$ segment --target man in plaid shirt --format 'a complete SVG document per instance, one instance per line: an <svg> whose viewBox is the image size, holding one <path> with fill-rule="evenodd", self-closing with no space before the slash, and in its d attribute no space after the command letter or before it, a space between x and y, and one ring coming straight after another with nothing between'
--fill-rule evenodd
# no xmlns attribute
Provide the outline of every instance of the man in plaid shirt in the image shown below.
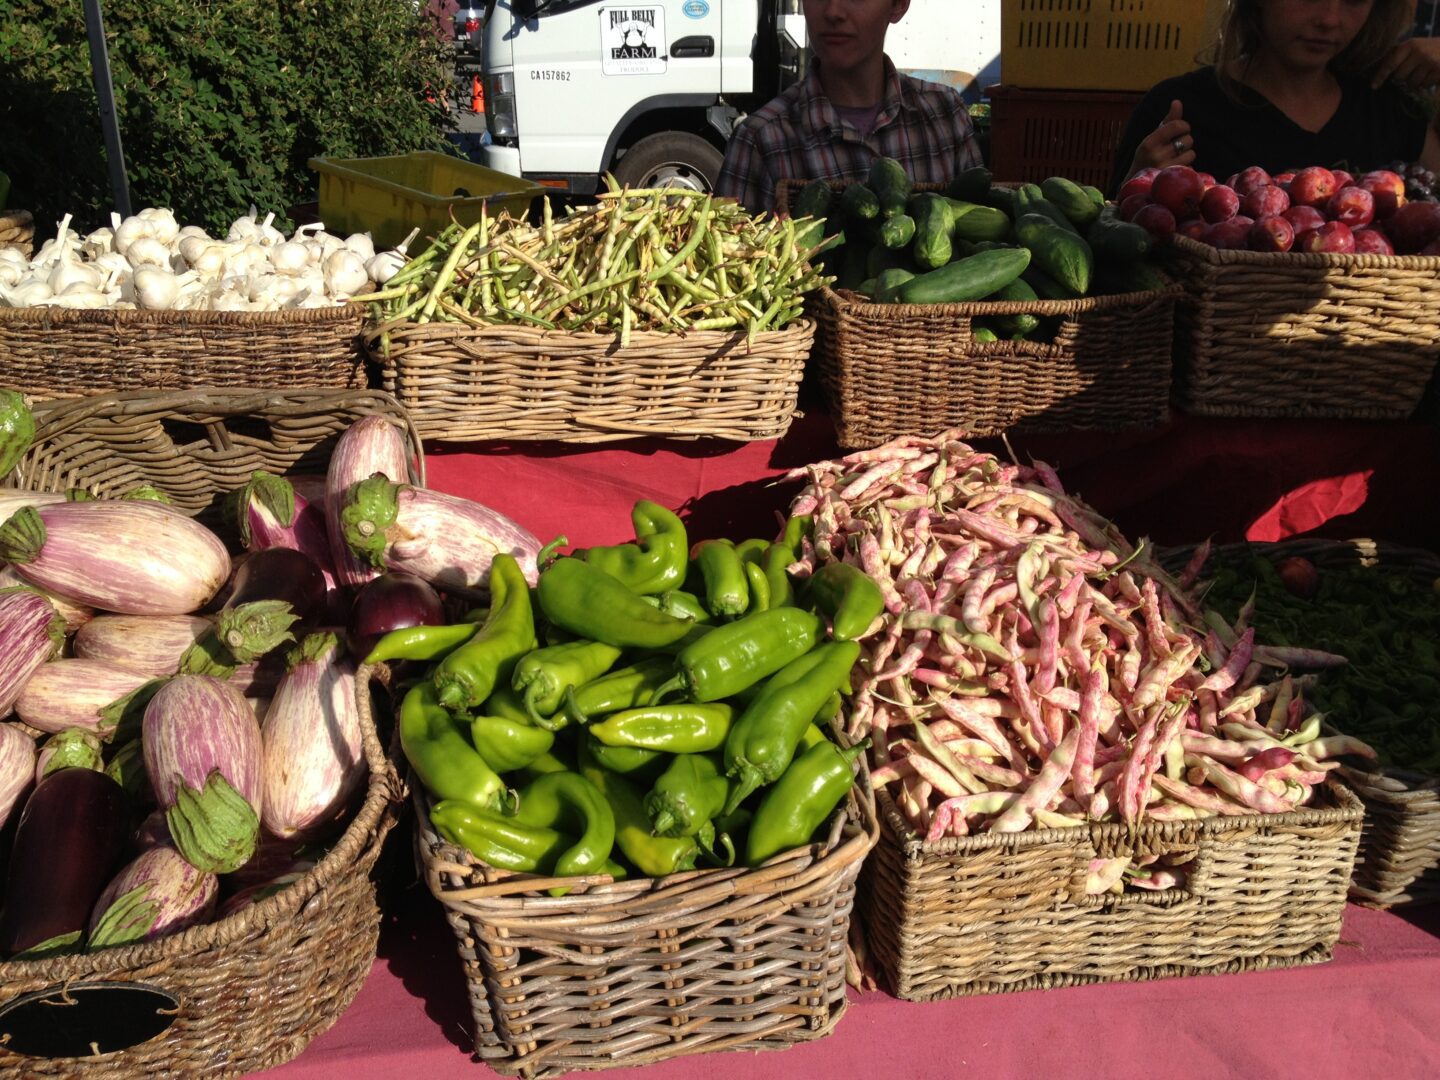
<svg viewBox="0 0 1440 1080"><path fill-rule="evenodd" d="M898 159L915 182L945 182L967 167L983 164L970 118L960 95L951 88L900 75L884 52L885 31L906 14L911 0L803 0L808 35L814 59L805 79L750 115L733 133L716 186L717 195L732 197L753 212L772 211L778 182L784 179L863 180L877 156Z"/></svg>

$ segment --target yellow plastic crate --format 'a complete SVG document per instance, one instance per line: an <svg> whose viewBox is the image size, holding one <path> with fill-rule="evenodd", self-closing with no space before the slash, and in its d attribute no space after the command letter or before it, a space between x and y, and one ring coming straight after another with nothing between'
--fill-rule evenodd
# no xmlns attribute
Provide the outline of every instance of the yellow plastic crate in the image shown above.
<svg viewBox="0 0 1440 1080"><path fill-rule="evenodd" d="M423 249L424 239L433 236L454 220L467 225L479 220L482 206L488 204L492 215L505 208L513 216L523 216L542 187L536 183L439 152L421 151L403 155L348 159L319 157L310 159L309 166L320 174L319 212L327 230L341 235L369 230L377 249L394 246L418 225L422 236L410 253Z"/></svg>
<svg viewBox="0 0 1440 1080"><path fill-rule="evenodd" d="M1002 0L1002 76L1006 85L1025 88L1115 90L1147 90L1161 80L1190 71L1197 65L1197 56L1212 40L1226 0Z"/></svg>

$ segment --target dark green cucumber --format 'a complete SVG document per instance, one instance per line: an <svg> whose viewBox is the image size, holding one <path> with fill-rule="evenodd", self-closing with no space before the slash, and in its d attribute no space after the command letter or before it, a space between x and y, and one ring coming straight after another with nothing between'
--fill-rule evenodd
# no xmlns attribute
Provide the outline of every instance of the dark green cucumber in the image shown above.
<svg viewBox="0 0 1440 1080"><path fill-rule="evenodd" d="M844 189L840 201L842 210L847 217L854 221L868 221L876 219L880 213L880 202L875 192L863 183L853 183Z"/></svg>
<svg viewBox="0 0 1440 1080"><path fill-rule="evenodd" d="M1101 209L1091 198L1081 186L1063 177L1054 176L1044 180L1040 186L1043 197L1061 211L1070 223L1079 229L1083 229L1096 219Z"/></svg>
<svg viewBox="0 0 1440 1080"><path fill-rule="evenodd" d="M926 270L937 269L949 263L953 255L952 233L954 224L950 204L941 196L931 193L924 193L911 198L912 214L916 224L912 253L915 263Z"/></svg>
<svg viewBox="0 0 1440 1080"><path fill-rule="evenodd" d="M834 192L829 182L822 180L815 180L806 185L796 196L790 206L791 216L795 218L825 218L830 212L834 197Z"/></svg>
<svg viewBox="0 0 1440 1080"><path fill-rule="evenodd" d="M1123 221L1107 210L1092 223L1085 234L1098 262L1125 266L1138 262L1149 254L1153 246L1151 234L1142 226Z"/></svg>
<svg viewBox="0 0 1440 1080"><path fill-rule="evenodd" d="M1050 219L1053 224L1078 235L1078 230L1066 215L1054 204L1045 198L1040 187L1034 184L1024 184L1017 190L1017 221L1026 214L1039 215Z"/></svg>
<svg viewBox="0 0 1440 1080"><path fill-rule="evenodd" d="M951 181L946 190L946 195L954 199L969 202L983 202L990 191L993 177L991 171L981 165L965 169Z"/></svg>
<svg viewBox="0 0 1440 1080"><path fill-rule="evenodd" d="M891 250L902 251L910 245L916 233L916 221L907 214L902 213L884 219L878 228L878 237L881 244Z"/></svg>
<svg viewBox="0 0 1440 1080"><path fill-rule="evenodd" d="M1039 299L1046 300L1068 300L1078 298L1078 294L1057 282L1032 262L1022 274L1022 279L1032 288Z"/></svg>
<svg viewBox="0 0 1440 1080"><path fill-rule="evenodd" d="M997 314L988 316L999 334L1006 337L1024 336L1034 331L1039 325L1039 320L1035 315L1027 313ZM1037 302L1039 298L1034 290L1022 278L1018 278L984 298L988 301L1007 302Z"/></svg>
<svg viewBox="0 0 1440 1080"><path fill-rule="evenodd" d="M867 180L868 186L878 196L880 215L887 218L903 214L913 188L911 180L902 165L896 159L881 156L871 164Z"/></svg>
<svg viewBox="0 0 1440 1080"><path fill-rule="evenodd" d="M899 300L904 303L919 304L953 303L980 299L1007 285L1018 277L1029 263L1032 254L1023 248L982 252L919 276L904 284L899 291Z"/></svg>
<svg viewBox="0 0 1440 1080"><path fill-rule="evenodd" d="M877 302L892 303L896 301L901 287L916 277L914 273L902 268L892 268L884 271L876 280L874 298Z"/></svg>
<svg viewBox="0 0 1440 1080"><path fill-rule="evenodd" d="M1002 211L988 206L951 200L949 204L953 219L952 238L975 242L1004 240L1011 233L1011 219Z"/></svg>
<svg viewBox="0 0 1440 1080"><path fill-rule="evenodd" d="M1019 240L1031 253L1036 264L1059 283L1080 295L1087 294L1095 260L1089 246L1078 234L1054 225L1047 217L1036 214L1025 214L1016 222L1016 233Z"/></svg>

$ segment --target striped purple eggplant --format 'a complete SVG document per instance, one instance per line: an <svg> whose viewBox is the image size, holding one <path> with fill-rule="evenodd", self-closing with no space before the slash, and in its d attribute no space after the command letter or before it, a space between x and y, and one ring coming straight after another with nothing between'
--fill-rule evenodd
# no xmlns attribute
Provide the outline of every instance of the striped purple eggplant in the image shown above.
<svg viewBox="0 0 1440 1080"><path fill-rule="evenodd" d="M45 596L64 621L66 632L75 632L93 620L96 614L93 608L38 588L25 580L11 565L0 566L0 589L19 587L31 588Z"/></svg>
<svg viewBox="0 0 1440 1080"><path fill-rule="evenodd" d="M207 920L214 910L219 890L218 878L215 874L192 867L173 846L161 845L148 848L119 872L96 902L90 923L87 946L90 951L159 938Z"/></svg>
<svg viewBox="0 0 1440 1080"><path fill-rule="evenodd" d="M170 675L178 671L181 657L212 625L209 619L187 615L157 616L131 615L100 615L79 630L73 640L73 651L78 658L105 662L152 676Z"/></svg>
<svg viewBox="0 0 1440 1080"><path fill-rule="evenodd" d="M332 633L310 634L292 654L289 670L276 691L262 729L264 753L264 792L262 802L262 823L269 834L283 839L312 835L337 822L366 772L359 717L355 701L355 668Z"/></svg>
<svg viewBox="0 0 1440 1080"><path fill-rule="evenodd" d="M206 527L162 504L144 501L113 500L57 504L39 509L25 507L0 526L0 558L12 562L27 581L71 599L105 611L127 614L177 615L192 612L212 597L230 575L230 559L222 541Z"/></svg>
<svg viewBox="0 0 1440 1080"><path fill-rule="evenodd" d="M278 650L262 657L257 661L238 665L227 681L246 698L269 698L273 696L285 674L287 666L285 651Z"/></svg>
<svg viewBox="0 0 1440 1080"><path fill-rule="evenodd" d="M244 864L253 854L258 839L262 792L262 750L259 726L242 693L227 681L204 675L180 675L165 684L151 700L144 715L142 741L146 770L177 847L194 867L223 874Z"/></svg>
<svg viewBox="0 0 1440 1080"><path fill-rule="evenodd" d="M70 768L81 768L99 772L104 772L103 750L101 740L91 732L76 728L59 732L48 737L40 745L37 753L34 779L38 783L53 773Z"/></svg>
<svg viewBox="0 0 1440 1080"><path fill-rule="evenodd" d="M34 492L12 487L0 487L0 521L6 520L18 510L27 506L35 507L67 502L67 497L64 493L48 492Z"/></svg>
<svg viewBox="0 0 1440 1080"><path fill-rule="evenodd" d="M19 728L11 724L0 723L0 830L4 827L12 811L19 805L21 798L34 779L37 750L34 740Z"/></svg>
<svg viewBox="0 0 1440 1080"><path fill-rule="evenodd" d="M34 672L62 647L64 639L64 623L47 599L33 590L21 588L0 592L0 719L9 716L22 690Z"/></svg>
<svg viewBox="0 0 1440 1080"><path fill-rule="evenodd" d="M532 586L538 578L536 559L541 547L537 538L512 520L476 502L404 484L397 484L377 475L352 487L342 513L344 537L354 552L377 567L414 574L439 588L469 596L485 595L491 561L498 552L514 555Z"/></svg>
<svg viewBox="0 0 1440 1080"><path fill-rule="evenodd" d="M289 479L258 470L238 494L240 536L248 551L253 553L276 547L292 549L309 556L324 577L328 591L335 588L333 555L328 536L323 501L314 503L295 489Z"/></svg>
<svg viewBox="0 0 1440 1080"><path fill-rule="evenodd" d="M325 519L328 537L333 556L336 581L343 589L361 585L377 576L381 572L374 564L355 555L345 541L341 527L341 514L351 486L380 473L395 483L410 480L410 461L403 434L394 424L379 416L366 416L352 424L339 438L329 463L325 500Z"/></svg>
<svg viewBox="0 0 1440 1080"><path fill-rule="evenodd" d="M100 712L149 681L151 676L103 661L71 658L54 660L40 666L27 682L14 706L17 716L31 727L44 732L54 733L69 729L81 729L96 733L107 739L113 734L118 717Z"/></svg>
<svg viewBox="0 0 1440 1080"><path fill-rule="evenodd" d="M157 809L146 816L136 831L135 844L137 849L143 851L152 847L163 845L173 846L174 842L170 834L165 812Z"/></svg>
<svg viewBox="0 0 1440 1080"><path fill-rule="evenodd" d="M265 882L245 887L230 897L221 907L218 913L218 918L223 919L254 906L288 888L303 878L308 871L309 867L286 873Z"/></svg>

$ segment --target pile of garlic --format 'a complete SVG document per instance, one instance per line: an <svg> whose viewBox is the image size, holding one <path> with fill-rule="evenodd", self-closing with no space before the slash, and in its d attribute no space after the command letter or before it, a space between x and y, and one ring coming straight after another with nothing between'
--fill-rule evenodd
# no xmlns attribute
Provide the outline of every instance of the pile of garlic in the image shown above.
<svg viewBox="0 0 1440 1080"><path fill-rule="evenodd" d="M124 219L112 214L112 228L102 228L83 237L70 229L71 214L58 223L57 235L28 260L14 248L0 249L0 306L167 310L264 311L335 306L384 284L407 262L406 252L418 229L394 250L376 252L368 232L342 238L324 232L320 224L299 227L290 238L273 226L273 213L262 220L253 206L249 214L235 220L222 241L196 226L181 227L170 209L150 208Z"/></svg>

